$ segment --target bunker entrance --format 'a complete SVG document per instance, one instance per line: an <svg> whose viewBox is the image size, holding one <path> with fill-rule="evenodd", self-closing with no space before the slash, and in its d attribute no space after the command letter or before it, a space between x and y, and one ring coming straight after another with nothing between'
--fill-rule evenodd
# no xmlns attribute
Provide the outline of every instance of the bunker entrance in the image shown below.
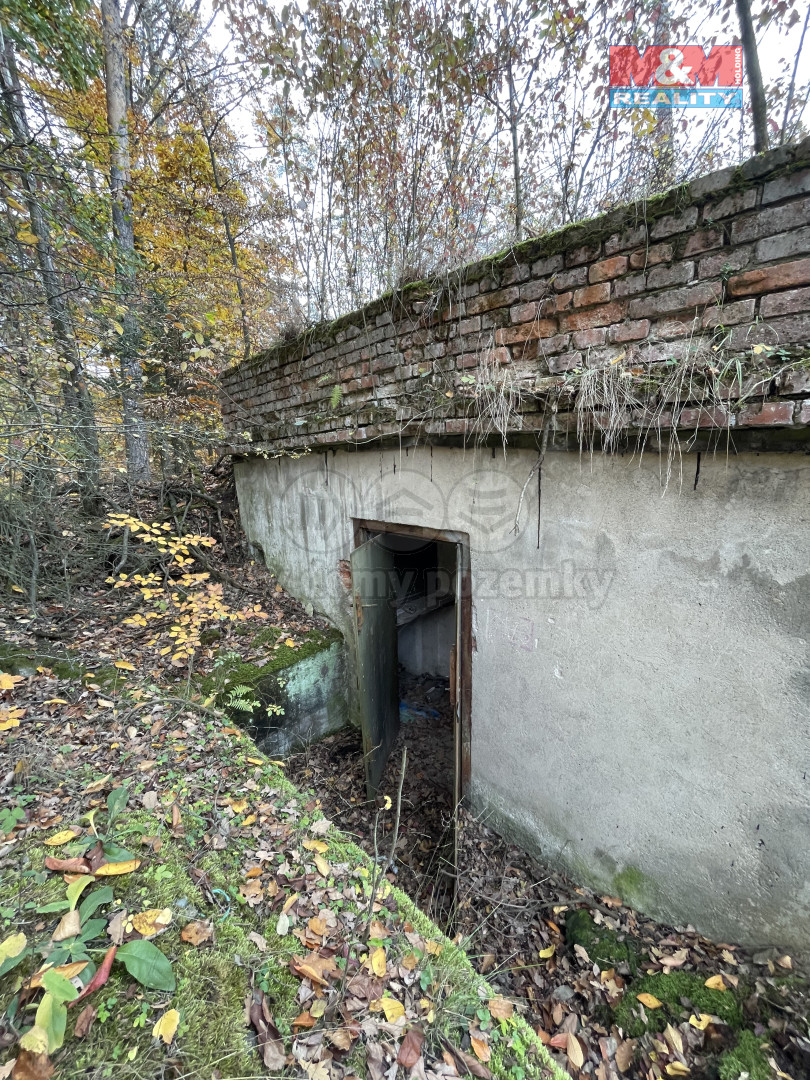
<svg viewBox="0 0 810 1080"><path fill-rule="evenodd" d="M454 902L456 857L456 810L463 791L467 741L465 734L468 669L466 643L468 615L468 547L460 534L437 533L378 523L360 523L352 564L359 694L367 799L390 796L393 809L380 817L379 858L389 864L389 874L404 871L423 907L446 921ZM398 838L392 860L397 796L402 782L402 805Z"/></svg>

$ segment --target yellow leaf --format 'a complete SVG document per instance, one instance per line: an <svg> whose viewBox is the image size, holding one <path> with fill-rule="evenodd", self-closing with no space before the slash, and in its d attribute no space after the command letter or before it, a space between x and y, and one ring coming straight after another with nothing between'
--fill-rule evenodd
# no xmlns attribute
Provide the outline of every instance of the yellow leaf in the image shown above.
<svg viewBox="0 0 810 1080"><path fill-rule="evenodd" d="M325 878L328 878L331 872L331 868L328 862L320 855L315 855L314 860L315 864L320 875Z"/></svg>
<svg viewBox="0 0 810 1080"><path fill-rule="evenodd" d="M566 1051L569 1060L574 1067L580 1069L584 1063L584 1053L579 1039L573 1034L568 1032Z"/></svg>
<svg viewBox="0 0 810 1080"><path fill-rule="evenodd" d="M243 798L244 799L233 799L229 800L229 805L235 814L240 814L245 812L248 807L248 800Z"/></svg>
<svg viewBox="0 0 810 1080"><path fill-rule="evenodd" d="M436 956L440 955L444 946L438 942L428 940L425 944L425 949L428 954Z"/></svg>
<svg viewBox="0 0 810 1080"><path fill-rule="evenodd" d="M149 909L132 916L132 924L135 930L144 938L154 937L166 929L172 921L172 911L168 908L162 909Z"/></svg>
<svg viewBox="0 0 810 1080"><path fill-rule="evenodd" d="M257 818L255 814L250 814L241 823L242 827L248 827L256 823Z"/></svg>
<svg viewBox="0 0 810 1080"><path fill-rule="evenodd" d="M44 975L48 970L52 970L69 980L75 977L82 972L89 962L90 961L77 961L54 968L47 966L34 974L30 981L30 988L36 989L42 986L42 979Z"/></svg>
<svg viewBox="0 0 810 1080"><path fill-rule="evenodd" d="M405 1009L402 1003L393 998L384 997L382 1000L382 1008L388 1022L392 1024L405 1014Z"/></svg>
<svg viewBox="0 0 810 1080"><path fill-rule="evenodd" d="M12 710L0 708L0 731L6 731L19 726L20 722L20 717L25 710L17 709Z"/></svg>
<svg viewBox="0 0 810 1080"><path fill-rule="evenodd" d="M725 983L721 974L717 974L708 978L704 984L707 988L720 991L725 991L727 988Z"/></svg>
<svg viewBox="0 0 810 1080"><path fill-rule="evenodd" d="M637 999L646 1007L650 1009L656 1009L662 1007L662 1002L655 996L649 993L641 993L636 995Z"/></svg>
<svg viewBox="0 0 810 1080"><path fill-rule="evenodd" d="M692 1014L689 1019L689 1024L699 1030L705 1030L711 1022L711 1015L701 1013L697 1015Z"/></svg>
<svg viewBox="0 0 810 1080"><path fill-rule="evenodd" d="M36 1024L20 1039L19 1045L21 1049L35 1055L47 1054L49 1049L49 1043L47 1030Z"/></svg>
<svg viewBox="0 0 810 1080"><path fill-rule="evenodd" d="M328 850L328 845L326 842L319 840L305 840L302 845L304 849L322 854Z"/></svg>
<svg viewBox="0 0 810 1080"><path fill-rule="evenodd" d="M166 1011L163 1015L153 1027L153 1037L161 1039L168 1047L174 1039L179 1023L180 1017L179 1012L175 1009L171 1009Z"/></svg>
<svg viewBox="0 0 810 1080"><path fill-rule="evenodd" d="M369 960L370 967L373 974L379 977L384 977L386 972L386 956L385 949L381 947L377 947L370 955Z"/></svg>
<svg viewBox="0 0 810 1080"><path fill-rule="evenodd" d="M6 938L0 945L0 965L6 960L18 956L27 945L27 939L25 933L17 933Z"/></svg>
<svg viewBox="0 0 810 1080"><path fill-rule="evenodd" d="M16 685L24 681L23 677L2 672L0 672L0 690L13 690Z"/></svg>
<svg viewBox="0 0 810 1080"><path fill-rule="evenodd" d="M666 1065L665 1070L668 1076L678 1077L689 1075L690 1071L688 1067L680 1062L676 1061Z"/></svg>
<svg viewBox="0 0 810 1080"><path fill-rule="evenodd" d="M291 648L295 647L295 641L291 638L287 638L284 643L286 647Z"/></svg>
<svg viewBox="0 0 810 1080"><path fill-rule="evenodd" d="M45 700L44 705L52 705L57 704L64 705L68 705L69 703L67 700L59 698L53 698Z"/></svg>
<svg viewBox="0 0 810 1080"><path fill-rule="evenodd" d="M75 839L78 833L71 829L62 830L42 842L47 846L55 847L63 845Z"/></svg>
<svg viewBox="0 0 810 1080"><path fill-rule="evenodd" d="M246 759L248 763L255 765L261 765L265 762L262 758L252 757L247 757Z"/></svg>
<svg viewBox="0 0 810 1080"><path fill-rule="evenodd" d="M488 1007L491 1015L498 1020L508 1020L513 1016L514 1010L514 1006L512 1002L500 996L489 1000Z"/></svg>
<svg viewBox="0 0 810 1080"><path fill-rule="evenodd" d="M485 1041L471 1035L470 1038L472 1048L476 1056L481 1062L485 1063L489 1061L491 1057L491 1050L489 1044Z"/></svg>
<svg viewBox="0 0 810 1080"><path fill-rule="evenodd" d="M112 774L107 774L107 775L94 782L87 786L84 790L85 793L93 793L101 790L112 780Z"/></svg>
<svg viewBox="0 0 810 1080"><path fill-rule="evenodd" d="M554 955L555 951L555 945L551 945L544 949L539 952L538 955L540 959L547 959Z"/></svg>
<svg viewBox="0 0 810 1080"><path fill-rule="evenodd" d="M130 671L135 671L137 670L136 666L127 661L121 660L115 662L114 665L117 669L121 670Z"/></svg>
<svg viewBox="0 0 810 1080"><path fill-rule="evenodd" d="M95 875L104 877L109 876L116 876L130 873L136 870L141 864L141 860L133 859L128 861L111 863L106 864L100 867L95 871Z"/></svg>

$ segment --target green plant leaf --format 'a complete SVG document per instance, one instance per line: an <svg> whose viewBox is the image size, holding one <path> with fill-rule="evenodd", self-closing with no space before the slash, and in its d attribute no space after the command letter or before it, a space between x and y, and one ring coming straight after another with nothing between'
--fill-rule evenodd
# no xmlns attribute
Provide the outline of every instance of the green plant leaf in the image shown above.
<svg viewBox="0 0 810 1080"><path fill-rule="evenodd" d="M60 900L41 906L36 909L37 913L43 914L69 910L70 906L70 902L67 900Z"/></svg>
<svg viewBox="0 0 810 1080"><path fill-rule="evenodd" d="M78 996L78 992L71 982L63 975L50 968L42 975L42 984L47 992L52 995L55 1000L61 1003L74 1000Z"/></svg>
<svg viewBox="0 0 810 1080"><path fill-rule="evenodd" d="M138 857L114 842L104 841L102 848L104 854L110 862L128 862Z"/></svg>
<svg viewBox="0 0 810 1080"><path fill-rule="evenodd" d="M74 911L79 898L84 890L91 882L92 878L88 876L84 876L68 885L66 892L67 899L69 903L69 910Z"/></svg>
<svg viewBox="0 0 810 1080"><path fill-rule="evenodd" d="M134 940L123 945L117 950L116 959L121 961L130 975L143 985L158 990L171 991L175 989L176 983L169 961L165 956L152 942L145 940Z"/></svg>
<svg viewBox="0 0 810 1080"><path fill-rule="evenodd" d="M78 940L83 944L91 940L101 934L105 929L107 925L107 920L103 918L99 919L90 919L82 926L82 930Z"/></svg>
<svg viewBox="0 0 810 1080"><path fill-rule="evenodd" d="M108 796L106 801L111 824L114 819L121 813L126 806L129 798L129 789L125 785L112 790Z"/></svg>
<svg viewBox="0 0 810 1080"><path fill-rule="evenodd" d="M66 1027L67 1013L65 1005L48 992L43 997L36 1012L35 1027L40 1028L47 1033L48 1041L48 1053L52 1054L63 1045Z"/></svg>
<svg viewBox="0 0 810 1080"><path fill-rule="evenodd" d="M80 917L82 924L93 915L98 908L103 904L112 902L114 898L113 890L111 886L106 886L96 890L87 896L82 902L79 908Z"/></svg>

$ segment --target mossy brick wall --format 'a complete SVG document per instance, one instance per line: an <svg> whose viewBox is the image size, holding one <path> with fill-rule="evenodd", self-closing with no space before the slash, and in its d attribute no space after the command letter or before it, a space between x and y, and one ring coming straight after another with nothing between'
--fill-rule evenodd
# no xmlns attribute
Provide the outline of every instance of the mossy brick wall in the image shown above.
<svg viewBox="0 0 810 1080"><path fill-rule="evenodd" d="M703 410L698 401L677 401L662 422L682 427L731 426L738 428L805 427L810 423L810 376L806 362L810 340L810 140L755 157L740 167L721 170L644 203L637 203L523 244L442 277L410 285L330 324L322 324L227 371L222 378L223 411L232 448L238 452L353 444L419 430L431 436L462 436L476 429L475 385L484 359L498 371L505 365L522 390L519 416L512 421L515 430L538 431L547 421L564 430L573 416L547 409L548 396L572 370L620 362L626 369L647 370L721 345L723 359L749 356L757 343L791 350L798 364L780 376L755 403ZM628 426L643 426L644 415L628 416Z"/></svg>

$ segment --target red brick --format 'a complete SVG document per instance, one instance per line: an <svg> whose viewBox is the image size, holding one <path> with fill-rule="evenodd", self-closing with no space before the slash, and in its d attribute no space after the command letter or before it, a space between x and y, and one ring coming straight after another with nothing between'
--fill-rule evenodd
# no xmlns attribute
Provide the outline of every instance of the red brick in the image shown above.
<svg viewBox="0 0 810 1080"><path fill-rule="evenodd" d="M621 278L614 282L613 288L615 297L622 297L637 294L643 292L646 288L646 275L643 273L638 273Z"/></svg>
<svg viewBox="0 0 810 1080"><path fill-rule="evenodd" d="M698 214L697 208L693 206L688 208L681 213L669 215L659 218L655 223L651 231L652 239L659 239L692 229L697 222Z"/></svg>
<svg viewBox="0 0 810 1080"><path fill-rule="evenodd" d="M686 428L710 428L715 427L722 428L733 426L734 416L721 406L710 408L686 408L682 410L678 419L678 426Z"/></svg>
<svg viewBox="0 0 810 1080"><path fill-rule="evenodd" d="M721 307L715 305L708 309L703 316L702 321L703 328L712 328L718 326L729 326L752 321L754 317L756 301L752 298L727 304Z"/></svg>
<svg viewBox="0 0 810 1080"><path fill-rule="evenodd" d="M758 262L768 262L789 257L810 251L810 227L803 227L760 240L756 247L756 258Z"/></svg>
<svg viewBox="0 0 810 1080"><path fill-rule="evenodd" d="M753 253L753 249L749 247L744 247L731 250L727 249L720 253L701 260L699 264L698 274L699 278L715 277L726 271L738 271L743 269L750 263Z"/></svg>
<svg viewBox="0 0 810 1080"><path fill-rule="evenodd" d="M541 319L515 326L507 327L496 330L495 335L495 344L500 345L505 345L537 338L551 337L557 333L557 325L555 320L547 319Z"/></svg>
<svg viewBox="0 0 810 1080"><path fill-rule="evenodd" d="M579 307L588 306L607 302L610 297L610 284L606 282L604 283L590 286L576 290L574 294L574 306Z"/></svg>
<svg viewBox="0 0 810 1080"><path fill-rule="evenodd" d="M503 365L511 363L512 357L509 349L504 347L501 347L494 349L492 356L494 361L499 364Z"/></svg>
<svg viewBox="0 0 810 1080"><path fill-rule="evenodd" d="M541 299L549 295L550 289L550 283L546 280L529 281L520 287L520 300L524 302Z"/></svg>
<svg viewBox="0 0 810 1080"><path fill-rule="evenodd" d="M765 184L762 199L763 205L796 195L810 193L810 169L803 169Z"/></svg>
<svg viewBox="0 0 810 1080"><path fill-rule="evenodd" d="M801 284L810 283L810 258L765 268L755 269L733 277L728 282L729 292L733 295L744 295L761 293Z"/></svg>
<svg viewBox="0 0 810 1080"><path fill-rule="evenodd" d="M787 314L795 312L810 311L810 288L804 288L768 295L763 297L760 304L760 313L763 318Z"/></svg>
<svg viewBox="0 0 810 1080"><path fill-rule="evenodd" d="M628 265L628 258L622 255L600 261L595 263L590 267L589 274L589 280L591 284L608 281L626 272Z"/></svg>
<svg viewBox="0 0 810 1080"><path fill-rule="evenodd" d="M694 262L682 262L669 266L658 266L649 271L647 278L647 288L654 289L686 284L692 281L694 277Z"/></svg>
<svg viewBox="0 0 810 1080"><path fill-rule="evenodd" d="M674 253L672 244L662 243L646 248L641 248L633 252L629 258L630 267L637 270L642 269L662 263L672 261Z"/></svg>
<svg viewBox="0 0 810 1080"><path fill-rule="evenodd" d="M737 416L737 426L780 426L789 425L793 423L794 402L790 401L771 402L744 407Z"/></svg>
<svg viewBox="0 0 810 1080"><path fill-rule="evenodd" d="M536 302L517 304L510 309L510 316L512 324L518 324L533 320L537 313L538 306Z"/></svg>
<svg viewBox="0 0 810 1080"><path fill-rule="evenodd" d="M501 284L505 286L527 281L531 275L530 267L526 264L517 264L506 268L501 275Z"/></svg>
<svg viewBox="0 0 810 1080"><path fill-rule="evenodd" d="M752 326L740 326L732 329L727 343L731 349L746 348L759 343L774 346L792 344L806 344L810 339L810 313L796 313L790 315L764 320Z"/></svg>
<svg viewBox="0 0 810 1080"><path fill-rule="evenodd" d="M585 285L587 281L588 268L583 266L566 272L555 275L553 282L555 290L559 292L565 291L572 288Z"/></svg>
<svg viewBox="0 0 810 1080"><path fill-rule="evenodd" d="M683 254L687 257L693 255L702 253L722 246L724 241L724 231L720 228L713 228L709 229L700 230L692 235L688 240Z"/></svg>
<svg viewBox="0 0 810 1080"><path fill-rule="evenodd" d="M695 321L687 321L680 319L666 319L656 323L650 335L651 340L663 340L668 341L683 338L692 333L695 328Z"/></svg>
<svg viewBox="0 0 810 1080"><path fill-rule="evenodd" d="M805 401L802 405L797 422L803 425L810 424L810 401Z"/></svg>
<svg viewBox="0 0 810 1080"><path fill-rule="evenodd" d="M513 353L518 360L528 360L547 357L553 353L567 351L570 338L570 334L560 334L548 338L532 340L522 344L517 344L513 349Z"/></svg>
<svg viewBox="0 0 810 1080"><path fill-rule="evenodd" d="M626 250L645 243L647 239L647 229L645 223L641 225L625 229L621 234L615 234L609 238L605 243L605 252L608 256L612 255L618 251Z"/></svg>
<svg viewBox="0 0 810 1080"><path fill-rule="evenodd" d="M567 252L565 256L565 260L566 266L571 267L591 262L599 256L601 249L600 243L593 245L585 245Z"/></svg>
<svg viewBox="0 0 810 1080"><path fill-rule="evenodd" d="M747 190L733 193L715 202L705 204L703 212L703 222L718 220L728 216L742 213L755 207L757 193L755 187Z"/></svg>
<svg viewBox="0 0 810 1080"><path fill-rule="evenodd" d="M645 318L671 314L680 311L684 311L711 303L721 292L720 282L707 282L693 287L669 290L649 297L641 297L631 301L629 307L630 318Z"/></svg>
<svg viewBox="0 0 810 1080"><path fill-rule="evenodd" d="M563 354L559 354L548 359L548 366L550 373L555 374L570 370L582 365L582 354L579 352L570 352Z"/></svg>
<svg viewBox="0 0 810 1080"><path fill-rule="evenodd" d="M789 231L800 226L810 223L810 198L761 211L757 213L735 220L732 226L731 237L733 243L741 243Z"/></svg>
<svg viewBox="0 0 810 1080"><path fill-rule="evenodd" d="M560 331L572 331L607 325L621 321L625 313L624 304L613 302L585 311L580 311L560 315Z"/></svg>
<svg viewBox="0 0 810 1080"><path fill-rule="evenodd" d="M461 320L458 325L458 334L462 336L466 334L478 332L481 327L481 320L479 315Z"/></svg>
<svg viewBox="0 0 810 1080"><path fill-rule="evenodd" d="M466 306L468 315L473 315L496 308L509 306L519 300L519 290L516 285L511 287L493 292L478 295L468 300Z"/></svg>
<svg viewBox="0 0 810 1080"><path fill-rule="evenodd" d="M605 343L607 332L606 328L593 328L574 332L572 339L573 346L578 349L596 346L600 346Z"/></svg>
<svg viewBox="0 0 810 1080"><path fill-rule="evenodd" d="M644 339L648 336L650 328L650 322L646 319L633 322L626 322L610 327L610 340L614 343L622 343Z"/></svg>

